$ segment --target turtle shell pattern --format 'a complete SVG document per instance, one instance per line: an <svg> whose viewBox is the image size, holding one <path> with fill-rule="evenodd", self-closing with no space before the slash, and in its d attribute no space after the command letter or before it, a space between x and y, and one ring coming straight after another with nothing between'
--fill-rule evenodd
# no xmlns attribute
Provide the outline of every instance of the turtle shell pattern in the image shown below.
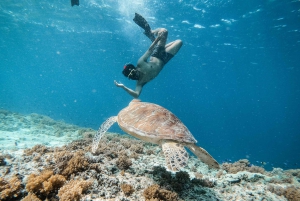
<svg viewBox="0 0 300 201"><path fill-rule="evenodd" d="M141 138L147 141L159 143L159 140L166 139L172 140L180 142L193 143L197 142L191 133L183 123L172 113L166 109L158 105L151 103L143 102L136 100L131 101L128 107L125 108L119 112L117 121L122 130L136 137Z"/></svg>

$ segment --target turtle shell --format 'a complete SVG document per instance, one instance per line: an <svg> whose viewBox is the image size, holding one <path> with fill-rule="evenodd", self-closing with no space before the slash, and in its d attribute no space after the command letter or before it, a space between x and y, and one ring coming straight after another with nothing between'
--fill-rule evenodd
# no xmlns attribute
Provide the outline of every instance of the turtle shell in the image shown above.
<svg viewBox="0 0 300 201"><path fill-rule="evenodd" d="M178 142L195 143L197 142L191 133L183 123L172 113L166 109L156 104L149 103L140 101L136 99L130 102L129 106L120 111L118 115L117 121L121 129L126 132L138 138L148 142L156 143L158 144L160 140L164 139L178 141Z"/></svg>

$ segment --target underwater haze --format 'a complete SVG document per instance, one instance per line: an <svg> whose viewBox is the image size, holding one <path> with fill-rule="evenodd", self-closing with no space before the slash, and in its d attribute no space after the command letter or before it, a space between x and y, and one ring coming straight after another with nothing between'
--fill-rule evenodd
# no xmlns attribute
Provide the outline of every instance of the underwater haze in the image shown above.
<svg viewBox="0 0 300 201"><path fill-rule="evenodd" d="M150 45L150 41L143 35L143 30L132 21L135 12L144 16L152 28L165 27L169 32L168 42L178 39L183 40L183 46L175 57L167 64L159 75L145 86L140 97L142 101L156 103L173 112L189 129L198 141L198 145L204 148L220 162L227 161L236 161L245 157L255 165L265 164L265 168L280 167L284 169L300 168L300 55L300 1L294 0L239 1L235 0L184 0L168 1L118 0L81 0L79 6L71 6L70 0L46 1L32 1L0 0L0 109L8 110L24 114L37 113L80 126L96 129L109 117L117 115L133 98L114 84L114 80L122 83L131 88L135 88L135 82L124 77L121 72L125 63L135 63ZM115 126L110 130L122 133L119 127Z"/></svg>

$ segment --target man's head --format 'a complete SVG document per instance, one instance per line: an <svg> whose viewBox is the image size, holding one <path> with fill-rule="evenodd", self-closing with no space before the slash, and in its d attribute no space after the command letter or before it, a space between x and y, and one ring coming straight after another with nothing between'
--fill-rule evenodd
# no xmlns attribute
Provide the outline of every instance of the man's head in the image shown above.
<svg viewBox="0 0 300 201"><path fill-rule="evenodd" d="M124 76L130 78L128 79L137 80L139 79L139 72L134 65L130 64L126 64L124 67L123 71L122 72Z"/></svg>

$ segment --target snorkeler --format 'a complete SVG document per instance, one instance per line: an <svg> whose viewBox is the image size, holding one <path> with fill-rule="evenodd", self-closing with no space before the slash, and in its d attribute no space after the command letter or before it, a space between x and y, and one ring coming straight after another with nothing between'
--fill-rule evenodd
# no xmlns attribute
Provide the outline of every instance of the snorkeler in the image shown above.
<svg viewBox="0 0 300 201"><path fill-rule="evenodd" d="M167 44L166 43L168 35L168 31L164 28L159 28L152 31L146 20L139 14L135 13L135 18L133 19L135 23L145 30L144 34L152 41L152 43L146 52L139 59L137 63L137 68L132 64L126 64L122 72L125 76L132 80L137 80L135 91L129 88L118 82L114 81L115 85L122 88L135 98L138 98L141 93L143 86L157 76L163 68L166 63L178 52L182 45L182 40L176 40Z"/></svg>

